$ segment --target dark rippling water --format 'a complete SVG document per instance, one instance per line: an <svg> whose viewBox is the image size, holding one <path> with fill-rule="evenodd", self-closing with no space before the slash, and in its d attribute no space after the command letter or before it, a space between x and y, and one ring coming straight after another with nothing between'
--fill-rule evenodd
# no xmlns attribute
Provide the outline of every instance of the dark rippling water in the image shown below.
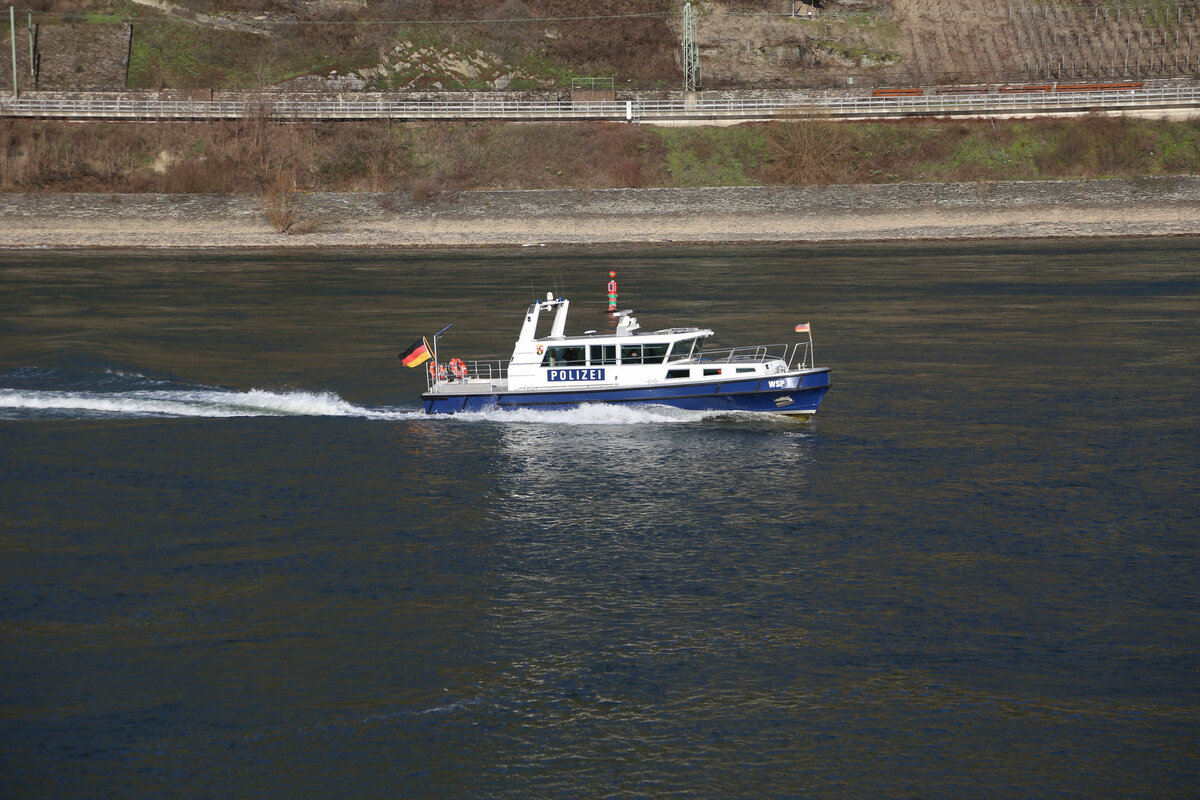
<svg viewBox="0 0 1200 800"><path fill-rule="evenodd" d="M1167 240L795 247L290 253L0 252L0 492L0 795L7 797L697 797L1194 797L1200 782L1197 558L1200 241ZM395 353L452 321L442 353L506 356L526 303L558 282L575 300L572 330L601 326L609 268L647 329L688 323L716 328L720 344L790 341L795 322L812 322L819 363L833 366L833 388L813 423L612 409L428 419L418 414L419 370L402 370Z"/></svg>

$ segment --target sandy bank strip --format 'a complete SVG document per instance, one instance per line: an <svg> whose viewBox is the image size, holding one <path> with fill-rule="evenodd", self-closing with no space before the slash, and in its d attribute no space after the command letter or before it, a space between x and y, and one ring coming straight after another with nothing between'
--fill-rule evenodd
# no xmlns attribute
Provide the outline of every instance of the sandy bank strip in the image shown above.
<svg viewBox="0 0 1200 800"><path fill-rule="evenodd" d="M423 205L402 194L299 194L297 218L315 225L314 233L282 235L268 224L259 198L202 195L0 194L0 247L132 247L136 248L490 246L549 244L866 241L942 239L1200 235L1200 175L1129 180L930 184L788 188L740 187L677 189L489 191L464 192Z"/></svg>

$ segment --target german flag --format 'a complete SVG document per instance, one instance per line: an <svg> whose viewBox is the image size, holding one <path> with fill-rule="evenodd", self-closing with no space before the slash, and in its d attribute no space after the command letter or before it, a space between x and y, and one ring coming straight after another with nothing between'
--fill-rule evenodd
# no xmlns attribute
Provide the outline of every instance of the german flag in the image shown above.
<svg viewBox="0 0 1200 800"><path fill-rule="evenodd" d="M432 354L426 339L423 337L398 356L406 367L416 367L420 365L431 358Z"/></svg>

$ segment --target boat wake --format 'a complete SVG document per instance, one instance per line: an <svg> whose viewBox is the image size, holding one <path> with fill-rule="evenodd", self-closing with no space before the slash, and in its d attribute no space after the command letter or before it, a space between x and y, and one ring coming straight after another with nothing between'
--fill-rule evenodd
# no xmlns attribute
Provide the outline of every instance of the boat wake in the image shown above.
<svg viewBox="0 0 1200 800"><path fill-rule="evenodd" d="M124 417L213 418L275 416L357 417L371 419L401 419L422 417L419 412L388 409L372 409L354 405L331 393L252 391L242 392L212 389L172 390L141 390L126 392L103 392L0 389L0 415L8 417Z"/></svg>
<svg viewBox="0 0 1200 800"><path fill-rule="evenodd" d="M6 374L0 386L0 418L16 419L43 418L69 419L122 418L216 418L281 416L351 417L388 420L419 418L424 416L415 410L388 408L371 408L355 405L330 392L252 390L242 391L212 387L181 385L149 378L138 374L109 371L84 375L70 375L54 370L26 369Z"/></svg>

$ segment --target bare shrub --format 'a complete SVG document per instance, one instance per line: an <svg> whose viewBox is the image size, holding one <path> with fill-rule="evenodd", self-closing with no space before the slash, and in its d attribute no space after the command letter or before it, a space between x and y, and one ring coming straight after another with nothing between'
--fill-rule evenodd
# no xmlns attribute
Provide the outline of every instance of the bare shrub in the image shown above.
<svg viewBox="0 0 1200 800"><path fill-rule="evenodd" d="M1122 175L1147 171L1152 165L1150 152L1153 145L1153 135L1140 121L1091 115L1085 118L1048 124L1042 129L1042 137L1048 145L1035 155L1034 162L1042 174L1057 176L1083 176Z"/></svg>
<svg viewBox="0 0 1200 800"><path fill-rule="evenodd" d="M20 130L11 118L0 118L0 189L9 190L16 184L14 177L14 168L19 158L16 153L22 139Z"/></svg>
<svg viewBox="0 0 1200 800"><path fill-rule="evenodd" d="M1138 122L1125 117L1116 118L1102 117L1094 120L1087 120L1086 129L1091 134L1091 167L1095 174L1102 175L1123 174L1140 171L1144 168L1150 148L1150 140Z"/></svg>
<svg viewBox="0 0 1200 800"><path fill-rule="evenodd" d="M1056 176L1072 174L1078 171L1086 156L1087 144L1083 131L1078 125L1057 121L1043 125L1042 138L1046 145L1034 155L1034 162L1040 174L1047 176Z"/></svg>
<svg viewBox="0 0 1200 800"><path fill-rule="evenodd" d="M579 126L576 132L572 160L575 166L573 183L583 186L613 186L629 188L638 188L666 179L664 139L659 135L641 127L606 124Z"/></svg>
<svg viewBox="0 0 1200 800"><path fill-rule="evenodd" d="M236 139L239 152L239 160L250 161L256 174L265 175L270 171L279 167L282 160L296 152L294 131L289 131L289 124L272 121L270 114L270 108L266 97L250 103L245 118L239 121Z"/></svg>
<svg viewBox="0 0 1200 800"><path fill-rule="evenodd" d="M170 193L199 193L221 194L230 193L236 190L233 178L236 174L236 165L226 163L221 159L205 159L195 158L173 164L162 177L160 185L163 191Z"/></svg>
<svg viewBox="0 0 1200 800"><path fill-rule="evenodd" d="M783 184L823 184L835 180L845 172L844 160L850 148L849 138L841 124L824 120L802 118L795 121L782 122L772 126L767 135L768 153L774 178Z"/></svg>
<svg viewBox="0 0 1200 800"><path fill-rule="evenodd" d="M159 182L160 190L172 194L182 194L204 192L202 168L194 159L183 162L175 163L168 167L162 175Z"/></svg>
<svg viewBox="0 0 1200 800"><path fill-rule="evenodd" d="M45 187L53 183L54 165L57 159L49 151L53 145L49 137L39 128L32 127L29 123L12 121L14 130L7 138L4 157L5 170L2 177L5 188L18 188L27 190Z"/></svg>
<svg viewBox="0 0 1200 800"><path fill-rule="evenodd" d="M298 209L295 194L295 176L290 170L279 170L270 181L263 197L263 207L265 216L274 228L281 233L286 233L298 220Z"/></svg>
<svg viewBox="0 0 1200 800"><path fill-rule="evenodd" d="M323 184L342 190L379 192L393 190L402 184L411 167L408 149L396 142L387 123L362 123L356 124L334 123L336 130L309 129L313 142L302 147L305 153L319 153L319 164L314 161L310 168L321 174Z"/></svg>

